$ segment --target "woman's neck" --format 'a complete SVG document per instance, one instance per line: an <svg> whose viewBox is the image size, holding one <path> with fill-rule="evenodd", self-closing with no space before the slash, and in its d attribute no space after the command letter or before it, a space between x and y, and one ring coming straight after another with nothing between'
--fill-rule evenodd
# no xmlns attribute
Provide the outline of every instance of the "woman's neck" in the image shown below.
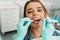
<svg viewBox="0 0 60 40"><path fill-rule="evenodd" d="M41 36L40 32L41 33L40 29L41 30L40 26L39 28L33 29L35 28L31 29L33 37L36 38Z"/></svg>

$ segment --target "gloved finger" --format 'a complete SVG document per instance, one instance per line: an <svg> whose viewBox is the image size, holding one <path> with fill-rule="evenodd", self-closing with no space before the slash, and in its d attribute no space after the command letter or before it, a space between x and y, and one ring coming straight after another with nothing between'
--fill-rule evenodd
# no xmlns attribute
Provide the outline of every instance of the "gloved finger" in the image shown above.
<svg viewBox="0 0 60 40"><path fill-rule="evenodd" d="M27 30L30 25L32 21L30 19L27 24L26 22L25 28L27 28Z"/></svg>
<svg viewBox="0 0 60 40"><path fill-rule="evenodd" d="M24 18L20 20L19 23L21 26L25 26L23 25L30 19L28 18Z"/></svg>
<svg viewBox="0 0 60 40"><path fill-rule="evenodd" d="M31 22L30 18L24 18L25 24L24 22L24 27L27 28L28 28L30 24L32 21Z"/></svg>
<svg viewBox="0 0 60 40"><path fill-rule="evenodd" d="M45 29L46 27L46 18L44 18L42 24L42 28Z"/></svg>
<svg viewBox="0 0 60 40"><path fill-rule="evenodd" d="M47 26L47 28L52 30L55 29L53 24L52 23L48 23L52 20L51 18L47 18L47 23L48 21Z"/></svg>
<svg viewBox="0 0 60 40"><path fill-rule="evenodd" d="M53 19L49 18L46 18L47 22L47 25L51 26L49 25L53 26L52 23L49 22Z"/></svg>
<svg viewBox="0 0 60 40"><path fill-rule="evenodd" d="M24 21L25 20L21 19L18 24L17 26L23 26L24 22Z"/></svg>
<svg viewBox="0 0 60 40"><path fill-rule="evenodd" d="M53 19L50 18L46 18L46 19L48 23Z"/></svg>
<svg viewBox="0 0 60 40"><path fill-rule="evenodd" d="M23 18L22 21L23 21L22 24L24 26L29 22L31 21L30 18Z"/></svg>
<svg viewBox="0 0 60 40"><path fill-rule="evenodd" d="M18 21L20 22L17 24L17 29L22 28L23 28L24 20L24 18Z"/></svg>

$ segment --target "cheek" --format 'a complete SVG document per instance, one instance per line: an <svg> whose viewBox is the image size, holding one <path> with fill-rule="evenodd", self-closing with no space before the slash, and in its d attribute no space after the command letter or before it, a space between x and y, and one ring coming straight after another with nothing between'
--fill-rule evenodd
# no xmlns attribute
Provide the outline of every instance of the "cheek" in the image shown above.
<svg viewBox="0 0 60 40"><path fill-rule="evenodd" d="M32 14L26 14L26 18L27 17L31 19L32 18Z"/></svg>
<svg viewBox="0 0 60 40"><path fill-rule="evenodd" d="M45 12L41 13L38 15L42 18L46 17L45 16L45 13L43 13Z"/></svg>

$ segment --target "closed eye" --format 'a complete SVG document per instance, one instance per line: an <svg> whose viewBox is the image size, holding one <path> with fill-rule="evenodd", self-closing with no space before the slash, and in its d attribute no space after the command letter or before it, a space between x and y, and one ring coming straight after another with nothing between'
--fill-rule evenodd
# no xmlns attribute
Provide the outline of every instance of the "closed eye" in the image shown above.
<svg viewBox="0 0 60 40"><path fill-rule="evenodd" d="M28 11L28 13L32 13L32 11Z"/></svg>
<svg viewBox="0 0 60 40"><path fill-rule="evenodd" d="M43 10L38 10L36 11L41 12Z"/></svg>

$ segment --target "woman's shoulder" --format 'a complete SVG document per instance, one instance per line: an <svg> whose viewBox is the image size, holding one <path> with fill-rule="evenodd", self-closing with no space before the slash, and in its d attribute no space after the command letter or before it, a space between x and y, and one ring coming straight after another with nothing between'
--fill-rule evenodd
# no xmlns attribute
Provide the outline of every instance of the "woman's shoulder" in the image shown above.
<svg viewBox="0 0 60 40"><path fill-rule="evenodd" d="M59 30L55 30L53 34L53 36L60 36L60 31Z"/></svg>

